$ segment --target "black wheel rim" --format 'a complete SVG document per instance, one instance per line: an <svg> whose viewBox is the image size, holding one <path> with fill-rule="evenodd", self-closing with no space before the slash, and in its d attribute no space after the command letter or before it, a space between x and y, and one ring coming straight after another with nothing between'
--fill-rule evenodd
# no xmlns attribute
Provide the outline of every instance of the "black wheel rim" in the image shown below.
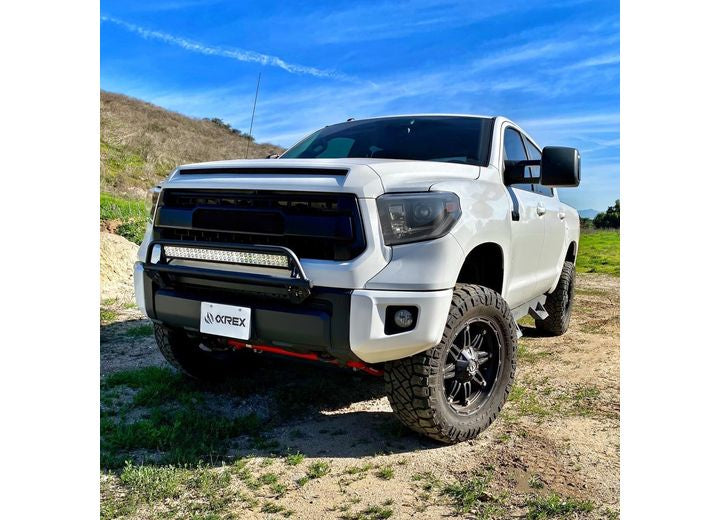
<svg viewBox="0 0 720 520"><path fill-rule="evenodd" d="M443 361L443 371L445 398L450 407L459 415L471 415L481 408L492 392L499 375L502 361L500 353L503 347L500 334L492 322L482 318L473 318L457 330Z"/></svg>

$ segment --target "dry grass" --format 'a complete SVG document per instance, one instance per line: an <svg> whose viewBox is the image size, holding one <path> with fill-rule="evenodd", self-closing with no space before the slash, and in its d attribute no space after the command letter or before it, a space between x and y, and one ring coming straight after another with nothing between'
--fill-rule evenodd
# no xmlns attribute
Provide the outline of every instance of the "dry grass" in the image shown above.
<svg viewBox="0 0 720 520"><path fill-rule="evenodd" d="M191 118L124 95L101 91L101 133L100 137L101 157L100 171L102 191L125 196L144 196L145 190L163 179L172 169L181 164L216 160L245 158L247 139L209 120ZM272 144L261 144L254 142L250 143L248 158L263 158L282 149Z"/></svg>

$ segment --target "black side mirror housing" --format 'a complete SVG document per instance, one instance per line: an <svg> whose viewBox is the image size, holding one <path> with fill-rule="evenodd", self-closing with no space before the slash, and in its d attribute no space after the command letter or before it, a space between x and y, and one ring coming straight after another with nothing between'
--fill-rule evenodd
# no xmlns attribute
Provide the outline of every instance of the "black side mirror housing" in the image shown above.
<svg viewBox="0 0 720 520"><path fill-rule="evenodd" d="M523 161L504 160L504 183L509 186L515 184L532 182L532 181L524 176L526 166L534 166L539 165L539 161L521 160Z"/></svg>
<svg viewBox="0 0 720 520"><path fill-rule="evenodd" d="M542 155L540 177L540 184L550 187L577 187L580 182L580 154L577 149L568 147L548 146L543 148Z"/></svg>

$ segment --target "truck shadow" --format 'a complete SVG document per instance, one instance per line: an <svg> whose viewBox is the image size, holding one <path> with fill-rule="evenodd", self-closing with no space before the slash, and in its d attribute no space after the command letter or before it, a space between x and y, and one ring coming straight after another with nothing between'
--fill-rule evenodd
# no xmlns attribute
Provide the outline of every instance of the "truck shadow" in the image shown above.
<svg viewBox="0 0 720 520"><path fill-rule="evenodd" d="M240 457L283 457L289 453L301 453L310 458L352 458L426 450L443 446L406 428L393 414L385 397L383 378L322 363L284 358L268 354L254 354L252 363L236 375L213 383L190 380L174 371L162 359L137 369L105 375L101 395L112 396L101 415L105 422L101 432L101 458L106 469L122 467L126 460L147 464L231 464ZM117 351L122 342L132 354L139 348L148 349L152 338L123 342L115 333L121 330L106 330L104 337L116 340L101 342L102 355ZM235 431L234 425L251 424L245 431ZM130 385L116 383L126 378Z"/></svg>
<svg viewBox="0 0 720 520"><path fill-rule="evenodd" d="M550 337L548 334L535 327L520 325L520 329L524 337L533 338Z"/></svg>
<svg viewBox="0 0 720 520"><path fill-rule="evenodd" d="M244 383L252 382L266 389L264 395L272 396L267 409L269 419L261 436L262 440L248 439L240 445L234 454L238 456L271 456L291 452L300 452L309 457L353 458L383 454L402 453L441 446L439 444L415 433L399 422L392 412L386 399L383 378L336 367L263 355L257 367L258 375L250 379L244 379Z"/></svg>

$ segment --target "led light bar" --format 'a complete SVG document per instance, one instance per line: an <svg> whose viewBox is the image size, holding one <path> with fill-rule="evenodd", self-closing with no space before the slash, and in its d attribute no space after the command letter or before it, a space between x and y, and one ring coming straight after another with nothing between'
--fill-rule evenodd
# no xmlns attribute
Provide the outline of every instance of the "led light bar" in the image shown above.
<svg viewBox="0 0 720 520"><path fill-rule="evenodd" d="M283 255L242 251L222 250L198 248L170 246L164 246L164 250L166 257L229 263L285 268L289 268L288 257Z"/></svg>

